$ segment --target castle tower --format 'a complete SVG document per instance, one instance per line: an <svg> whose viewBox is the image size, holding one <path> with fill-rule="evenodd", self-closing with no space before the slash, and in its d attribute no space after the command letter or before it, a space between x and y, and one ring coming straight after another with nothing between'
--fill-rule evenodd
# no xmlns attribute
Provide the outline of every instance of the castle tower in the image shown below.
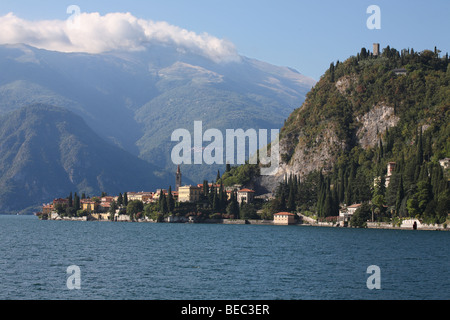
<svg viewBox="0 0 450 320"><path fill-rule="evenodd" d="M385 179L385 187L387 188L389 186L391 177L396 167L396 163L394 162L389 162L387 166L387 175Z"/></svg>
<svg viewBox="0 0 450 320"><path fill-rule="evenodd" d="M394 169L395 171L396 163L394 162L389 162L387 166L387 175L388 177L392 176Z"/></svg>
<svg viewBox="0 0 450 320"><path fill-rule="evenodd" d="M373 56L378 56L380 53L380 44L378 43L374 43L373 46Z"/></svg>
<svg viewBox="0 0 450 320"><path fill-rule="evenodd" d="M177 169L176 176L176 184L175 182L176 191L178 191L181 186L182 176L179 164Z"/></svg>

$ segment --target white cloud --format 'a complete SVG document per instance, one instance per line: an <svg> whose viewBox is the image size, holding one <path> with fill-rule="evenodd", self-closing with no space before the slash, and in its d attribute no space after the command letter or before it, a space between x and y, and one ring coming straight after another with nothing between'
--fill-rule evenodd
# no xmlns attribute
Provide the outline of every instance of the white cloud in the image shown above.
<svg viewBox="0 0 450 320"><path fill-rule="evenodd" d="M198 34L164 22L156 22L149 20L139 19L128 13L110 13L102 16L98 13L82 13L74 18L66 21L60 20L29 21L20 18L11 13L4 16L0 17L0 44L16 44L21 43L43 49L65 52L74 52L99 53L116 50L144 50L146 45L156 42L174 46L181 50L187 50L207 57L217 62L234 61L240 59L235 47L231 42L214 37L206 33Z"/></svg>

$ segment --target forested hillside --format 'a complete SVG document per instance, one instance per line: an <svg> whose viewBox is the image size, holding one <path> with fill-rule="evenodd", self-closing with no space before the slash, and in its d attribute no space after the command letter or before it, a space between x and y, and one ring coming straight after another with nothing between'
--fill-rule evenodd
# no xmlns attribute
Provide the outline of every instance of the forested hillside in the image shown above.
<svg viewBox="0 0 450 320"><path fill-rule="evenodd" d="M345 61L333 63L317 84L308 94L305 103L291 114L281 131L280 145L282 162L277 176L266 179L277 182L276 197L270 204L271 211L291 211L312 212L323 218L338 215L340 206L368 202L378 220L409 216L418 217L429 222L442 222L446 220L450 204L449 171L445 168L444 159L450 157L450 70L448 54L441 57L439 50L418 52L411 49L400 51L387 47L380 56L375 56L365 49ZM255 186L270 189L270 185L260 177L252 180ZM395 168L388 178L387 163L395 163Z"/></svg>

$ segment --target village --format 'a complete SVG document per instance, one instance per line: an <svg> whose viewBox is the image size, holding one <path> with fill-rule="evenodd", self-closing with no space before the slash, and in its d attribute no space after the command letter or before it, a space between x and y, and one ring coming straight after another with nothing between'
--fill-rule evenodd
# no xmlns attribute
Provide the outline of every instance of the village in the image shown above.
<svg viewBox="0 0 450 320"><path fill-rule="evenodd" d="M197 223L245 224L268 225L301 225L335 227L349 227L349 221L362 204L358 203L342 207L339 212L339 216L329 217L331 219L322 220L299 213L291 212L278 212L268 217L261 215L245 216L239 213L245 205L268 202L267 196L255 196L254 190L237 185L229 187L224 187L220 184L208 183L209 184L181 185L181 171L179 165L176 174L175 190L158 189L152 192L128 192L114 196L103 194L99 197L77 199L80 203L75 205L71 194L68 198L58 198L49 203L43 205L42 212L37 214L41 220L96 221L133 222ZM376 222L372 219L366 222L368 228L423 230L445 230L446 226L422 224L418 219L406 219L389 223ZM213 193L213 203L219 202L221 193L226 199L227 208L226 213L218 213L207 209L207 193ZM396 164L391 161L388 165L385 182L387 186ZM173 208L167 208L166 212L160 213L161 205L172 202ZM154 211L157 215L146 214L147 207ZM76 212L68 213L73 206L78 207ZM236 206L234 211L229 208L233 202ZM374 183L378 182L376 178Z"/></svg>
<svg viewBox="0 0 450 320"><path fill-rule="evenodd" d="M192 185L181 185L182 176L179 165L176 174L175 190L160 189L153 191L128 192L114 196L104 194L99 197L83 198L79 199L79 204L75 204L72 195L67 198L58 198L42 206L42 211L36 214L42 220L100 221L129 222L156 222L179 223L190 223L201 222L205 223L254 224L270 224L289 225L298 223L294 213L282 212L274 214L272 220L262 219L255 216L251 219L239 219L239 207L259 201L267 201L261 198L255 197L255 191L238 185L225 188L221 185L213 183ZM213 213L206 216L201 213L199 209L207 209L205 190L218 198L221 193L225 195L226 203L234 202L237 209L227 214ZM168 203L172 200L175 208L179 209L177 214L172 212L178 210L170 210L163 215L153 218L143 212L143 208L149 205L158 211L162 203ZM129 203L137 204L137 212L126 212ZM70 214L68 210L73 207L79 207Z"/></svg>

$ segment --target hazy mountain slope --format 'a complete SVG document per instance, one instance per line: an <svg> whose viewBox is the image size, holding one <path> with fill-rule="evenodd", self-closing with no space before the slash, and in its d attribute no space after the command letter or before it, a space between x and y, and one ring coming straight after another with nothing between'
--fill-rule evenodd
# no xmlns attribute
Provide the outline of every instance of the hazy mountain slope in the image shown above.
<svg viewBox="0 0 450 320"><path fill-rule="evenodd" d="M170 161L170 134L174 129L192 127L195 121L203 121L206 127L213 127L223 130L243 127L272 129L280 128L289 114L302 102L315 81L293 70L242 57L239 62L217 63L203 56L181 51L172 46L152 45L142 51L130 52L113 52L100 54L66 53L46 51L23 45L5 45L0 48L0 115L35 102L48 103L64 107L80 115L95 132L125 149L156 165L172 170L174 165ZM191 176L195 180L203 180L205 172L216 172L216 168L187 166L183 169L185 177Z"/></svg>
<svg viewBox="0 0 450 320"><path fill-rule="evenodd" d="M17 110L5 115L0 118L0 212L4 213L21 210L31 206L39 205L56 197L66 197L70 191L77 192L84 192L89 195L98 195L103 191L112 194L129 191L154 190L165 185L164 180L169 178L155 175L156 168L121 149L102 139L89 128L82 118L64 109L43 105L34 105Z"/></svg>

